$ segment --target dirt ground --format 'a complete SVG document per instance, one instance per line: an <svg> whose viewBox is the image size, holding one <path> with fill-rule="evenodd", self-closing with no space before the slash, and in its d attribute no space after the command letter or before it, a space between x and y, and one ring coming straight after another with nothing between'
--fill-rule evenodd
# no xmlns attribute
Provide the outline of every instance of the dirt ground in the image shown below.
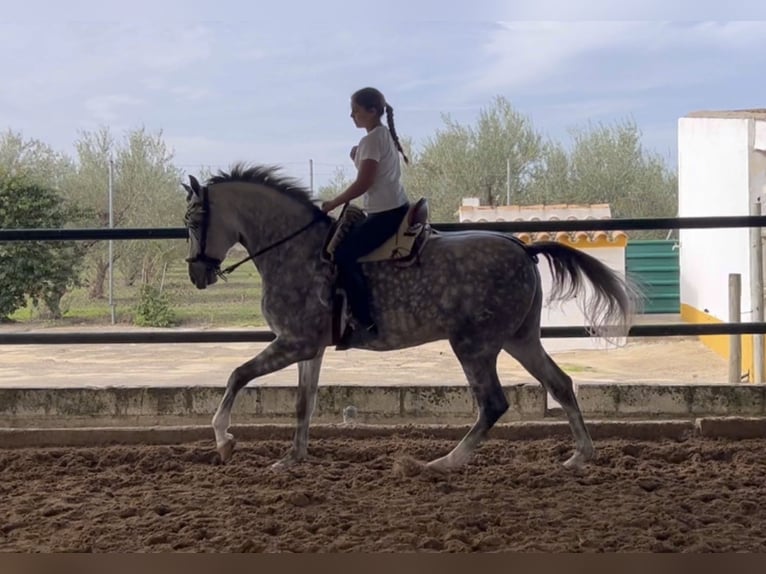
<svg viewBox="0 0 766 574"><path fill-rule="evenodd" d="M215 344L41 345L0 345L0 386L113 385L224 385L232 369L255 355L267 345L261 343L223 343ZM560 366L572 376L576 383L600 381L609 382L727 383L727 362L694 337L632 338L626 346L587 350L561 350L554 339L544 341L547 350ZM320 384L465 384L463 373L447 342L441 341L410 349L382 353L356 350L338 352L328 348L323 364ZM533 379L509 354L501 353L497 364L502 383L528 382ZM292 366L262 378L257 384L297 384L297 366ZM132 331L136 328L120 326L113 329L78 327L44 329L49 332L109 330ZM0 327L2 333L29 332L30 328L16 325Z"/></svg>
<svg viewBox="0 0 766 574"><path fill-rule="evenodd" d="M560 464L570 453L570 440L488 441L465 469L449 475L399 472L405 455L425 461L452 448L453 442L403 434L383 439L328 439L310 443L310 461L285 472L274 472L267 467L288 448L285 442L240 443L230 464L219 466L211 443L197 443L171 446L0 450L0 549L7 552L161 552L342 552L499 551L584 552L609 551L683 552L766 551L766 482L766 441L685 440L653 442L597 441L597 459L581 472L566 471Z"/></svg>
<svg viewBox="0 0 766 574"><path fill-rule="evenodd" d="M597 441L598 459L582 472L569 472L559 465L571 452L569 440L488 441L465 469L449 475L398 472L399 462L409 455L424 461L453 447L450 441L403 436L365 440L319 439L311 444L309 461L289 471L276 472L267 468L288 446L279 440L239 445L234 459L225 466L217 465L211 444L196 443L177 446L0 450L0 549L10 552L162 552L409 552L432 551L461 552L507 551L576 552L765 552L766 440L730 441L696 439L657 442Z"/></svg>

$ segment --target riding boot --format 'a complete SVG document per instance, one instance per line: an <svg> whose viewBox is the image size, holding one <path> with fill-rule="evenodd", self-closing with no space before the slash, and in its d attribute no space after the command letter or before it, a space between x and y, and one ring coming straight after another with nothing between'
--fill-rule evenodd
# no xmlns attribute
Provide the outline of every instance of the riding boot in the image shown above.
<svg viewBox="0 0 766 574"><path fill-rule="evenodd" d="M351 314L354 319L361 324L361 329L373 336L377 336L377 327L371 317L369 306L369 297L366 288L366 282L361 270L357 265L354 269L344 269L342 276L342 283L347 295L348 303L351 310ZM346 350L351 348L351 339L355 330L350 323L345 330L336 346L336 350Z"/></svg>
<svg viewBox="0 0 766 574"><path fill-rule="evenodd" d="M364 329L372 330L375 326L371 316L369 302L369 295L367 289L366 281L361 269L358 265L353 265L344 271L344 286L347 290L347 294L352 316L361 324Z"/></svg>

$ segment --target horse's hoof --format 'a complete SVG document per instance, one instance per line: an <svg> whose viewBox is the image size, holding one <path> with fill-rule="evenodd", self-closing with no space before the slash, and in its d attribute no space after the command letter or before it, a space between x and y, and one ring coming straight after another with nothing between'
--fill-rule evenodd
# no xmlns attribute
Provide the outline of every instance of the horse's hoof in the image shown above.
<svg viewBox="0 0 766 574"><path fill-rule="evenodd" d="M397 476L404 477L411 477L423 474L425 472L429 469L433 469L433 462L427 463L418 460L410 456L406 455L400 457L394 461L393 471Z"/></svg>
<svg viewBox="0 0 766 574"><path fill-rule="evenodd" d="M453 468L450 460L445 457L441 457L443 458L436 459L424 464L419 462L422 470L430 471L443 474L450 472Z"/></svg>
<svg viewBox="0 0 766 574"><path fill-rule="evenodd" d="M292 454L288 454L281 459L270 465L271 470L282 470L296 466L296 465L302 461L296 455Z"/></svg>
<svg viewBox="0 0 766 574"><path fill-rule="evenodd" d="M236 444L235 440L232 436L228 436L227 441L217 448L217 450L221 460L221 463L226 463L232 458L234 449Z"/></svg>
<svg viewBox="0 0 766 574"><path fill-rule="evenodd" d="M579 452L575 452L568 460L563 463L564 468L571 470L582 470L586 461L585 456Z"/></svg>

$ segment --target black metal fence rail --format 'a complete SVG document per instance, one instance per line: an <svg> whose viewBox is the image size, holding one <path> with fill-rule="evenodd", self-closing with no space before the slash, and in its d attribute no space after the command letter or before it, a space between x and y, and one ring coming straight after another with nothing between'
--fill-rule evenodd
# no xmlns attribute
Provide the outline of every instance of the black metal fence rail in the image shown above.
<svg viewBox="0 0 766 574"><path fill-rule="evenodd" d="M141 332L58 333L20 333L0 334L0 345L61 344L93 344L214 343L271 342L275 337L272 332L265 330L176 331L151 331ZM679 336L738 334L766 334L766 323L744 322L745 323L667 324L651 324L635 325L630 329L629 336L634 337ZM591 336L585 327L570 327L542 327L542 338L587 338Z"/></svg>
<svg viewBox="0 0 766 574"><path fill-rule="evenodd" d="M529 232L635 230L670 229L696 229L766 227L766 216L721 216L717 217L653 218L562 220L497 222L433 223L433 228L440 231L472 230L485 230L516 233ZM99 240L174 239L182 239L187 237L187 230L182 227L177 228L165 227L163 228L120 228L50 229L0 229L0 242L23 241Z"/></svg>
<svg viewBox="0 0 766 574"><path fill-rule="evenodd" d="M495 222L433 223L435 230L445 231L474 229L514 233L527 232L634 230L669 229L698 229L766 227L766 216L722 216L714 217L598 219ZM274 333L266 330L176 331L148 331L137 332L61 333L0 333L0 345L48 344L204 343L241 342L269 342L275 338ZM187 237L186 228L142 228L36 229L0 229L0 242L43 241L182 239ZM766 334L766 323L754 322L735 323L669 324L651 324L633 325L628 334L632 337L696 336L703 335ZM545 338L586 338L592 336L586 327L565 326L561 327L542 327L541 336Z"/></svg>

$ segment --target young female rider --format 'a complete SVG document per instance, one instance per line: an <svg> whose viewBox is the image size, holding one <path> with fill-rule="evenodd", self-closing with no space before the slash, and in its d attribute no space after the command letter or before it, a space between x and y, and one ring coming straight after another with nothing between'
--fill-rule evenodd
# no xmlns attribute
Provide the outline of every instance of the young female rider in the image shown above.
<svg viewBox="0 0 766 574"><path fill-rule="evenodd" d="M346 289L352 314L362 327L374 335L378 331L371 317L365 280L357 259L383 244L398 228L409 207L409 202L401 181L400 163L398 153L409 163L400 143L394 127L393 108L386 102L382 93L374 88L368 87L355 92L351 98L351 117L357 127L364 128L367 132L351 152L357 171L356 180L340 195L322 204L322 210L328 212L358 197L363 195L363 207L369 216L345 238L335 250L335 257L342 283ZM382 125L381 118L385 111L388 128ZM345 338L351 333L347 331Z"/></svg>

